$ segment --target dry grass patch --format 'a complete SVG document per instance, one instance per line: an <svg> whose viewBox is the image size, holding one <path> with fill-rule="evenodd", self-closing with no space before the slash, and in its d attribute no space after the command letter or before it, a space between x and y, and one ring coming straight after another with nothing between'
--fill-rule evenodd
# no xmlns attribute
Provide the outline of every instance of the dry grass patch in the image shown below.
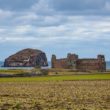
<svg viewBox="0 0 110 110"><path fill-rule="evenodd" d="M101 81L62 81L38 82L1 82L0 85L0 110L110 110L110 80Z"/></svg>

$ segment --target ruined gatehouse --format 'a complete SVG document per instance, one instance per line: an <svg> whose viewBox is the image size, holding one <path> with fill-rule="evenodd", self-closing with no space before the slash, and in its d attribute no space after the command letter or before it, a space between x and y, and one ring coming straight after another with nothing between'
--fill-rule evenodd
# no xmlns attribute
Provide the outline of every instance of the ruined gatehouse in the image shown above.
<svg viewBox="0 0 110 110"><path fill-rule="evenodd" d="M56 55L52 55L51 64L52 64L52 68L57 68L72 69L82 71L92 70L97 71L106 71L106 67L105 56L103 55L98 55L97 58L89 58L81 59L77 56L79 55L69 53L67 56L67 58L58 59L57 60Z"/></svg>

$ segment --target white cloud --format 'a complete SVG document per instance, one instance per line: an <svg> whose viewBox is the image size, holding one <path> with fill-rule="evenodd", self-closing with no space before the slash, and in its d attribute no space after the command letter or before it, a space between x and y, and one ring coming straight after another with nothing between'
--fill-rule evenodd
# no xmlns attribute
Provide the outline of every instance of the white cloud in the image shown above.
<svg viewBox="0 0 110 110"><path fill-rule="evenodd" d="M44 15L50 14L48 15L52 14L53 15L52 11L53 13L53 9L49 7L49 0L39 0L39 2L38 2L31 7L31 11L34 12L36 12L36 14L42 15L46 16Z"/></svg>
<svg viewBox="0 0 110 110"><path fill-rule="evenodd" d="M27 23L28 22L32 22L30 21L36 20L40 17L35 14L37 13L31 12L26 12L17 17L16 18L15 20L18 21Z"/></svg>
<svg viewBox="0 0 110 110"><path fill-rule="evenodd" d="M13 32L16 34L24 34L29 32L30 30L31 32L31 26L29 25L19 25L21 26L16 26Z"/></svg>
<svg viewBox="0 0 110 110"><path fill-rule="evenodd" d="M4 28L0 28L0 33L4 33L6 30Z"/></svg>
<svg viewBox="0 0 110 110"><path fill-rule="evenodd" d="M0 9L0 19L7 18L8 17L10 17L14 14L10 11Z"/></svg>
<svg viewBox="0 0 110 110"><path fill-rule="evenodd" d="M47 44L51 42L62 42L62 41L66 43L68 41L73 41L71 42L80 41L82 42L87 41L94 41L103 39L108 40L110 40L108 33L110 33L110 17L108 16L99 16L93 15L95 16L73 15L64 14L57 12L49 6L48 1L43 0L39 0L39 2L35 4L29 9L25 11L21 12L14 12L15 17L14 15L12 18L13 12L0 10L0 17L1 15L6 18L7 18L4 22L4 25L6 21L6 25L3 30L1 27L0 32L1 40L0 42L4 41L5 42L18 42L22 43L23 42L27 42L31 41L31 43L30 45L35 43L34 41L38 42L39 45ZM11 15L12 19L8 22L8 19ZM106 3L106 8L109 7L109 3ZM9 24L7 26L7 22L11 24ZM1 24L3 23L1 22L0 22Z"/></svg>
<svg viewBox="0 0 110 110"><path fill-rule="evenodd" d="M92 20L87 19L87 17L75 16L76 17L72 16L71 17L67 17L67 21L63 24L61 24L57 26L56 25L44 27L40 26L35 26L30 24L24 25L20 25L11 27L6 27L5 31L7 31L4 34L0 33L0 36L4 38L2 39L7 42L15 41L19 42L33 41L33 42L38 40L39 42L38 41L39 45L41 41L43 43L49 43L51 41L57 42L58 41L64 41L66 43L68 41L74 41L72 42L79 41L91 41L104 39L106 40L110 40L108 33L110 33L110 27L109 18L108 21L105 17L105 19L99 19L99 21L95 20L96 19ZM43 22L48 22L47 18L48 19L51 19L48 21L54 21L56 22L58 20L54 20L54 17L50 18L52 17L46 17L46 20ZM60 21L64 20L63 19L63 17L55 17L56 18L60 18ZM3 29L0 30L3 31Z"/></svg>

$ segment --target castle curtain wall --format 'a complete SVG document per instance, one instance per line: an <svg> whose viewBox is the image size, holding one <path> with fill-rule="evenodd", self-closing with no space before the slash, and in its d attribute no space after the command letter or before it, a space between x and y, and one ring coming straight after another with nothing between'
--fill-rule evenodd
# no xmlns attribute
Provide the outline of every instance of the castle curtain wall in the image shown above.
<svg viewBox="0 0 110 110"><path fill-rule="evenodd" d="M81 59L77 61L77 69L80 70L98 70L99 71L101 67L100 66L99 61L96 59Z"/></svg>
<svg viewBox="0 0 110 110"><path fill-rule="evenodd" d="M52 61L51 59L52 64L52 68L60 68L69 69L73 69L81 71L91 70L102 71L106 71L106 64L104 55L98 55L96 59L91 58L89 59L80 59L79 60L78 55L74 54L69 54L68 53L67 58L60 59L56 59L56 57L54 54L52 57Z"/></svg>
<svg viewBox="0 0 110 110"><path fill-rule="evenodd" d="M67 68L68 67L67 62L67 60L65 59L57 59L53 61L53 68Z"/></svg>

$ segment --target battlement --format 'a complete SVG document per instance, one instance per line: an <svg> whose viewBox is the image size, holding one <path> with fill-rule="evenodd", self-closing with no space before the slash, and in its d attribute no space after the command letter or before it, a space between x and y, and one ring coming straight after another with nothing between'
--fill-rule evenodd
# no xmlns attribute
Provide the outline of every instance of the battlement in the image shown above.
<svg viewBox="0 0 110 110"><path fill-rule="evenodd" d="M69 60L78 60L78 55L74 54L68 53L67 58Z"/></svg>

